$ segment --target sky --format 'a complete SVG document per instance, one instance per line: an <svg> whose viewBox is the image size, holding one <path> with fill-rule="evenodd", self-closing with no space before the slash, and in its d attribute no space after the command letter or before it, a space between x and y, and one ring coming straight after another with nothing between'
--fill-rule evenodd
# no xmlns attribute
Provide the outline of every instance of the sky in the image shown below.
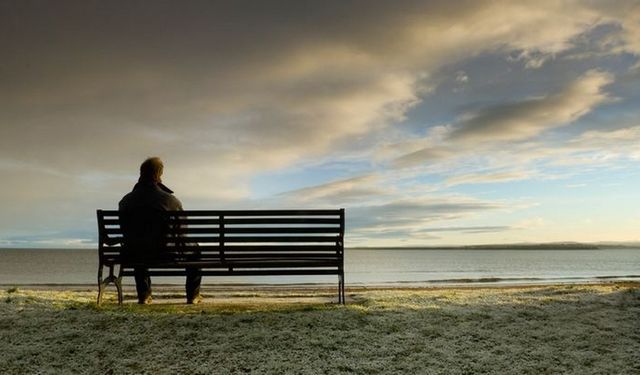
<svg viewBox="0 0 640 375"><path fill-rule="evenodd" d="M345 208L347 219L346 246L425 246L568 241L640 241L640 1L341 1L56 1L0 0L0 247L93 247L97 241L96 208L113 209L137 181L139 164L148 156L160 156L165 163L164 183L173 189L186 209Z"/></svg>

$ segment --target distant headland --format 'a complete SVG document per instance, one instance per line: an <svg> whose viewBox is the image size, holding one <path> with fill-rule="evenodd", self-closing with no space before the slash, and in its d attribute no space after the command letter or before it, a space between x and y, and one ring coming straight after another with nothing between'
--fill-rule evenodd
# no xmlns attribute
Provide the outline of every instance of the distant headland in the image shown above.
<svg viewBox="0 0 640 375"><path fill-rule="evenodd" d="M467 245L453 246L410 246L376 247L350 247L350 249L382 250L405 249L444 250L593 250L617 248L640 248L640 243L636 242L604 242L592 243L570 242L551 242L547 243L522 243L500 244Z"/></svg>

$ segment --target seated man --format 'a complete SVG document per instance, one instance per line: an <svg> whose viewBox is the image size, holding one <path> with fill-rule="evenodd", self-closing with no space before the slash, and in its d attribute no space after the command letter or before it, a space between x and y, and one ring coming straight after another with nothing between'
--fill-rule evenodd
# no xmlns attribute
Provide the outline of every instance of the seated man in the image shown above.
<svg viewBox="0 0 640 375"><path fill-rule="evenodd" d="M122 215L123 231L125 235L125 254L132 259L161 259L162 253L157 253L163 249L163 238L166 234L167 226L162 213L166 211L182 211L182 203L173 195L171 190L162 184L163 163L158 157L152 157L144 161L140 167L140 175L138 183L134 186L133 191L124 196L118 205ZM151 282L147 267L134 267L138 303L147 304L151 302ZM199 292L201 280L201 276L198 269L192 268L187 268L186 289L187 303L198 303L202 300Z"/></svg>

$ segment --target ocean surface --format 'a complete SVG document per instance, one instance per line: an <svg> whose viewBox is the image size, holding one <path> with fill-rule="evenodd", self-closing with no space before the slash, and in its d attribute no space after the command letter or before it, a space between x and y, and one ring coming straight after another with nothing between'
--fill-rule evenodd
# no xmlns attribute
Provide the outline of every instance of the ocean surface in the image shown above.
<svg viewBox="0 0 640 375"><path fill-rule="evenodd" d="M526 283L589 281L622 279L627 280L640 280L640 248L634 249L560 250L492 250L374 249L345 249L345 277L347 285L415 284ZM82 249L0 249L0 284L9 285L32 284L96 284L98 251ZM285 277L263 276L236 276L220 277L208 276L203 278L203 284L281 284L286 283L315 284L336 283L337 276L289 276ZM180 277L158 277L153 280L154 284L181 284L185 281ZM126 278L124 284L133 284L133 278Z"/></svg>

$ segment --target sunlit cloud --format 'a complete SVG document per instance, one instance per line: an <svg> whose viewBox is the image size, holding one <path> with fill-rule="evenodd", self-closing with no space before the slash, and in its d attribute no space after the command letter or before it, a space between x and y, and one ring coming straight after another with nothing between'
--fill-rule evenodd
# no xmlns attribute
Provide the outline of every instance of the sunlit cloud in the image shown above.
<svg viewBox="0 0 640 375"><path fill-rule="evenodd" d="M0 50L5 57L0 74L0 169L5 181L0 186L6 212L0 215L0 239L29 230L63 235L77 227L93 231L94 208L112 208L136 181L139 162L155 154L165 159L165 181L189 208L288 206L347 206L354 229L379 228L386 221L389 230L428 239L428 228L440 219L452 221L450 228L510 228L514 225L480 225L461 222L477 213L497 211L501 205L468 192L462 201L448 198L451 189L547 178L555 173L543 167L610 165L619 160L638 160L637 128L605 112L614 104L631 106L636 98L618 87L633 80L632 67L638 64L640 26L634 2L556 2L515 3L510 1L362 3L322 2L302 5L294 1L265 6L231 3L151 4L143 9L125 1L105 4L70 3L14 7L0 16L6 31L0 35ZM490 55L508 65L499 75L479 72L474 60ZM312 164L348 164L323 171L322 178L305 179L303 175L315 173ZM287 185L272 176L296 172L301 183ZM271 184L272 197L257 194L263 187L254 185L258 175ZM521 79L539 71L559 78L540 81ZM456 105L439 114L440 104L458 101ZM446 198L424 198L431 192L442 192ZM482 88L484 94L460 100ZM447 90L439 90L445 81L451 83Z"/></svg>
<svg viewBox="0 0 640 375"><path fill-rule="evenodd" d="M421 232L429 233L430 232L457 232L465 234L482 233L492 233L505 231L513 229L508 226L471 226L469 227L441 227L422 229Z"/></svg>
<svg viewBox="0 0 640 375"><path fill-rule="evenodd" d="M380 205L353 207L352 212L353 216L349 223L353 229L377 230L383 228L412 227L420 227L422 224L450 220L473 214L481 211L503 209L507 207L504 203L496 202L482 201L466 197L437 197L398 200Z"/></svg>
<svg viewBox="0 0 640 375"><path fill-rule="evenodd" d="M299 204L308 204L312 202L316 205L320 204L343 205L347 203L351 204L372 198L387 195L391 192L375 186L379 179L377 175L366 175L330 182L325 184L299 189L281 194L282 198L293 200Z"/></svg>
<svg viewBox="0 0 640 375"><path fill-rule="evenodd" d="M535 173L523 171L499 171L497 172L491 171L472 174L467 174L456 176L446 179L445 184L449 185L470 184L494 183L501 182L514 181L528 179L533 177Z"/></svg>
<svg viewBox="0 0 640 375"><path fill-rule="evenodd" d="M453 139L478 141L517 140L533 137L546 130L568 125L601 104L611 100L610 96L602 91L602 87L613 82L613 77L608 73L591 70L587 72L581 77L568 85L559 92L547 96L525 99L521 101L485 108L475 113L469 113L464 115L461 122L455 129L452 134Z"/></svg>

